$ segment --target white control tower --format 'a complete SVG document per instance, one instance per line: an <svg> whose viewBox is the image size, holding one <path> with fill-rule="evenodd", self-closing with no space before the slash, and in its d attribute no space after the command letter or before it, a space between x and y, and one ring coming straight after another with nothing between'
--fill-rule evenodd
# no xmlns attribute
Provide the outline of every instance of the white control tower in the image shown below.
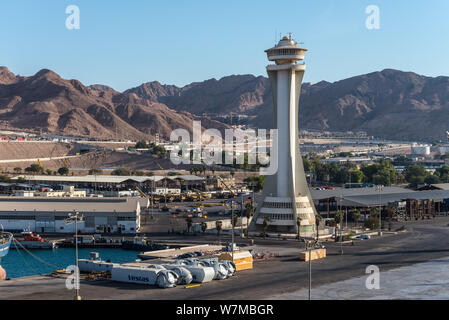
<svg viewBox="0 0 449 320"><path fill-rule="evenodd" d="M276 46L265 51L269 61L276 62L267 66L267 71L271 84L274 105L273 128L278 128L278 142L277 146L278 168L277 174L266 176L263 192L263 202L259 202L250 227L250 231L263 231L264 220L268 220L268 232L279 233L297 233L297 217L301 217L301 232L312 232L315 227L315 217L316 211L311 198L304 171L302 159L299 149L298 126L298 107L301 85L306 65L297 61L303 61L307 49L301 47L290 37L282 38ZM271 156L277 156L272 152Z"/></svg>

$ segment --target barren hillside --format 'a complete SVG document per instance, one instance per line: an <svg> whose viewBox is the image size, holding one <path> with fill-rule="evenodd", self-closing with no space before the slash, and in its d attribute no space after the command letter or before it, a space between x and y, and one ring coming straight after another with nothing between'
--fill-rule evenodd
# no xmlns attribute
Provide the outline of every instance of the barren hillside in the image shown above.
<svg viewBox="0 0 449 320"><path fill-rule="evenodd" d="M44 158L64 156L69 154L72 149L71 145L64 143L42 142L14 142L0 142L0 160L26 159L37 158Z"/></svg>

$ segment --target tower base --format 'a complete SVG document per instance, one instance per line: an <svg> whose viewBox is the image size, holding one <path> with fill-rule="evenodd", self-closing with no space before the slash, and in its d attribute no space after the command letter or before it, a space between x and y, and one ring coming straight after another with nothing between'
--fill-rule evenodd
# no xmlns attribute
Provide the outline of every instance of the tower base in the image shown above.
<svg viewBox="0 0 449 320"><path fill-rule="evenodd" d="M308 196L296 196L294 202L291 197L265 197L261 207L257 209L255 217L251 224L251 231L271 233L292 233L297 234L298 230L298 218L301 224L300 227L300 233L312 234L315 230L314 209L311 205ZM293 208L293 203L295 204L295 208Z"/></svg>

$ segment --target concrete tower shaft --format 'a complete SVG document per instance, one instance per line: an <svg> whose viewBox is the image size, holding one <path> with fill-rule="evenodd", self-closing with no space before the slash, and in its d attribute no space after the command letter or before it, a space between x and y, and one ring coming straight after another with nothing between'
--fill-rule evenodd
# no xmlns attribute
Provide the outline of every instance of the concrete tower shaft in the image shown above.
<svg viewBox="0 0 449 320"><path fill-rule="evenodd" d="M263 193L263 202L258 204L254 218L251 224L252 231L260 231L263 227L264 221L267 217L269 221L268 231L280 233L284 232L288 233L297 232L297 217L301 217L301 231L314 231L316 211L311 198L304 171L302 159L299 149L298 126L298 106L302 81L305 70L305 64L296 62L303 60L307 50L298 46L290 37L283 37L276 46L266 51L269 60L276 64L267 66L267 71L271 84L274 108L273 127L278 129L277 155L278 159L278 170L276 174L266 177Z"/></svg>

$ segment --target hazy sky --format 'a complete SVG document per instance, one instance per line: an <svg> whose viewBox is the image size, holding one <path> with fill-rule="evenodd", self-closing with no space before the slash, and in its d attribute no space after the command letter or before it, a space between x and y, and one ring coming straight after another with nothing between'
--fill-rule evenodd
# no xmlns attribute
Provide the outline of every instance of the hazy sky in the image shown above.
<svg viewBox="0 0 449 320"><path fill-rule="evenodd" d="M131 1L107 0L0 0L0 64L8 67L12 72L28 76L43 68L52 69L64 78L77 79L88 85L98 83L108 85L120 91L154 80L169 84L183 85L193 82L235 74L265 75L266 57L264 50L274 45L276 34L289 32L309 50L306 57L307 68L305 81L316 82L322 80L335 81L352 76L388 68L411 71L430 76L449 75L449 0L418 1L414 0L325 0L311 1L219 0L137 0ZM368 15L364 12L368 5L377 5L380 10L380 30L368 30L364 24ZM80 10L80 30L66 29L66 8L70 5L77 5Z"/></svg>

